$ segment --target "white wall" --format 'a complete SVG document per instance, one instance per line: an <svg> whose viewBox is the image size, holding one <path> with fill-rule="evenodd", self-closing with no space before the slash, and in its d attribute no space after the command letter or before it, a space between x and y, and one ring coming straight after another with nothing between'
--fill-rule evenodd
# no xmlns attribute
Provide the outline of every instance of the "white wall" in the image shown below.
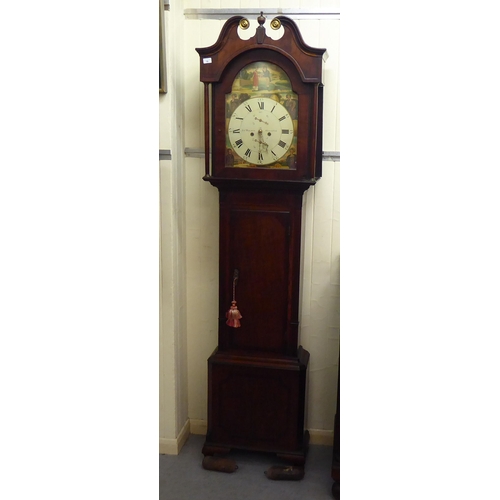
<svg viewBox="0 0 500 500"><path fill-rule="evenodd" d="M217 345L218 279L218 190L202 179L204 172L204 159L184 156L184 147L203 149L203 86L199 80L199 57L194 48L212 45L217 39L224 20L186 19L183 10L189 8L299 8L307 10L320 8L337 9L337 2L313 1L199 1L173 1L169 12L165 12L167 34L168 94L160 97L160 149L172 149L172 160L160 162L162 237L162 325L160 335L160 441L165 445L178 438L186 421L190 420L192 432L203 432L207 413L207 359ZM334 421L339 343L339 162L324 161L323 178L305 193L303 216L302 272L300 328L300 342L310 353L307 428L330 432ZM312 46L327 48L329 57L325 65L324 124L323 151L340 151L339 118L339 19L331 18L296 20L305 42Z"/></svg>
<svg viewBox="0 0 500 500"><path fill-rule="evenodd" d="M187 360L186 299L187 295L186 284L185 170L183 154L184 148L184 91L182 74L183 62L182 56L183 12L181 6L175 4L170 12L165 12L167 76L168 94L160 94L159 103L159 148L171 150L172 160L160 160L160 244L160 312L159 361L160 370L159 391L160 414L159 421L160 451L164 453L177 453L181 444L179 438L188 420Z"/></svg>

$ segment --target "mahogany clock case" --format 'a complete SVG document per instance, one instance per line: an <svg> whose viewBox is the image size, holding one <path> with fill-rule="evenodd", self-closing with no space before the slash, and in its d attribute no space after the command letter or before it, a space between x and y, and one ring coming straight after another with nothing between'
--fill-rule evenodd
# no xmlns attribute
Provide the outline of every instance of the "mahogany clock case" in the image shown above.
<svg viewBox="0 0 500 500"><path fill-rule="evenodd" d="M196 49L200 56L200 79L205 85L205 179L219 189L219 325L218 346L208 361L208 429L203 454L210 455L236 448L272 452L297 464L305 463L309 435L305 429L305 406L309 353L298 344L302 205L303 193L321 177L322 151L322 109L323 105L322 66L325 50L305 45L295 22L280 15L270 24L282 23L284 34L278 41L266 36L262 14L255 36L247 40L240 39L236 31L244 17L236 16L226 22L216 43L209 47ZM286 90L291 90L298 104L298 117L293 124L286 116L284 127L259 125L266 121L263 108L248 117L250 149L254 140L258 142L257 153L273 132L292 138L296 160L276 166L265 158L260 166L238 161L244 168L235 168L226 158L228 143L236 143L235 137L228 137L228 125L233 115L227 112L228 97L244 69L261 62L286 75ZM234 299L242 318L238 325L226 321L226 314ZM272 113L270 102L261 95L265 113ZM290 143L283 148L283 157L292 148ZM274 115L268 121L279 122Z"/></svg>

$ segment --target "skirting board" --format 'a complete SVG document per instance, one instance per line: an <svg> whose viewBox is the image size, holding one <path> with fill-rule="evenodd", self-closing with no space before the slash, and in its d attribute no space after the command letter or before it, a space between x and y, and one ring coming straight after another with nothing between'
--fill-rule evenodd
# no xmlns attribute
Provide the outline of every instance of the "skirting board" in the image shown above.
<svg viewBox="0 0 500 500"><path fill-rule="evenodd" d="M187 440L189 434L200 435L206 435L207 431L207 420L189 419L184 426L177 439L164 439L160 438L160 454L177 455ZM334 431L332 430L309 429L310 439L309 443L313 445L320 445L333 446L333 441Z"/></svg>
<svg viewBox="0 0 500 500"><path fill-rule="evenodd" d="M175 439L160 438L159 445L159 454L178 455L183 446L187 440L190 434L190 420L188 419L184 425L178 437Z"/></svg>
<svg viewBox="0 0 500 500"><path fill-rule="evenodd" d="M313 445L318 445L333 446L334 430L309 429L310 439L309 443Z"/></svg>

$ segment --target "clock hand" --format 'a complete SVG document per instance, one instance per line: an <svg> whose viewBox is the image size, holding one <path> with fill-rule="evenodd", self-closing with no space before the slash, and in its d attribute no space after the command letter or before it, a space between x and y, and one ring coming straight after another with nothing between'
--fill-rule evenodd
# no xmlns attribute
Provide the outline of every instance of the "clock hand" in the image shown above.
<svg viewBox="0 0 500 500"><path fill-rule="evenodd" d="M255 120L265 124L268 125L269 125L269 123L262 120L263 119L257 118L255 115L254 118Z"/></svg>
<svg viewBox="0 0 500 500"><path fill-rule="evenodd" d="M263 134L262 129L259 129L258 133L259 137L259 148L261 144L265 146L266 153L269 145L263 140Z"/></svg>
<svg viewBox="0 0 500 500"><path fill-rule="evenodd" d="M262 148L262 143L260 139L261 139L262 132L260 129L258 132L258 139L254 139L257 143L258 141L258 151L260 155Z"/></svg>
<svg viewBox="0 0 500 500"><path fill-rule="evenodd" d="M257 139L253 139L253 141L263 145L267 146L269 145L265 142Z"/></svg>

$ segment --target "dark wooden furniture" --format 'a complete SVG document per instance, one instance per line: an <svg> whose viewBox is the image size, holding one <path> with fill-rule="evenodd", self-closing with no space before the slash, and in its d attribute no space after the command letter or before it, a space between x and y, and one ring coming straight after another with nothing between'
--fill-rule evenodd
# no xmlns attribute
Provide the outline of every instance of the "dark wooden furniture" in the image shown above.
<svg viewBox="0 0 500 500"><path fill-rule="evenodd" d="M340 364L339 362L337 397L337 406L335 418L334 431L333 457L332 464L331 476L333 480L332 491L332 495L336 500L340 500Z"/></svg>
<svg viewBox="0 0 500 500"><path fill-rule="evenodd" d="M302 209L302 194L321 177L322 133L322 57L325 50L306 46L294 21L284 17L275 18L271 25L283 25L285 33L279 41L265 35L264 18L261 14L255 36L247 40L240 39L236 31L249 23L244 17L236 16L226 22L214 46L196 49L200 55L200 78L205 86L205 179L218 189L220 202L219 309L218 347L208 360L208 430L203 452L204 456L227 452L232 448L272 452L296 464L304 464L308 443L308 434L304 429L306 378L309 353L298 344L299 285ZM234 300L241 315L239 322L228 322L228 310Z"/></svg>

